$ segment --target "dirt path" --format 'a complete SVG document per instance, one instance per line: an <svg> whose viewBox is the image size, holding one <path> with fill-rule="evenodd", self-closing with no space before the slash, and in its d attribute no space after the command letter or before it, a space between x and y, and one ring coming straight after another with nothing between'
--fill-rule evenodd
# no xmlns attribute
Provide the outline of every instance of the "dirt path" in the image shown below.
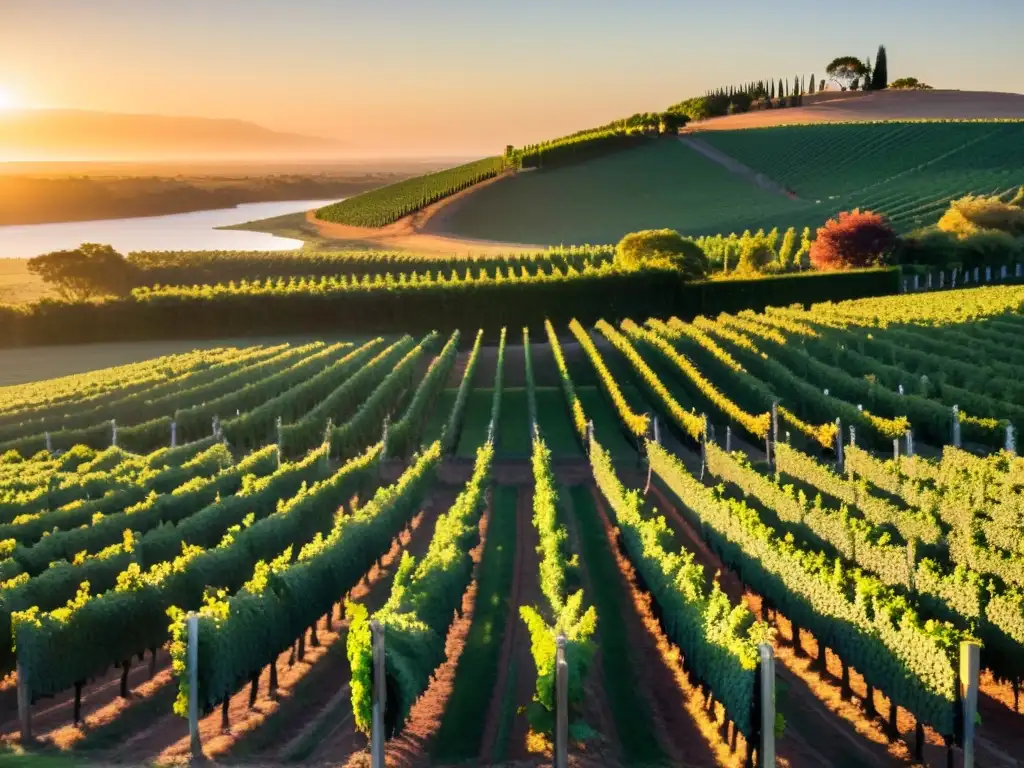
<svg viewBox="0 0 1024 768"><path fill-rule="evenodd" d="M447 705L454 688L457 668L474 618L480 565L485 550L488 526L493 510L493 495L479 523L479 543L470 553L473 563L473 572L471 581L463 596L460 611L450 626L445 645L446 659L433 673L427 688L413 706L408 719L399 736L388 743L386 751L386 764L401 768L427 768L430 763L430 748L441 727Z"/></svg>
<svg viewBox="0 0 1024 768"><path fill-rule="evenodd" d="M269 669L261 671L258 698L253 708L249 706L250 688L246 686L232 697L229 706L230 732L222 732L220 707L200 720L200 732L205 754L210 757L218 757L242 748L248 742L268 741L275 746L294 729L298 729L307 713L294 717L294 712L329 697L347 682L337 680L348 669L345 654L331 651L343 650L344 645L335 647L345 636L345 626L338 614L332 630L327 630L322 620L318 622L319 647L307 642L304 659L286 667L287 653L278 659L278 695L275 700L268 697ZM164 710L161 716L122 741L104 757L112 762L145 763L156 760L162 763L186 762L190 753L186 721ZM378 569L376 565L352 592L353 599L360 599L376 593L389 578L403 550L424 538L428 540L441 505L431 501L393 543ZM273 730L273 738L268 738L269 728ZM308 675L316 669L317 675Z"/></svg>
<svg viewBox="0 0 1024 768"><path fill-rule="evenodd" d="M689 136L680 136L679 141L699 153L733 173L746 179L763 190L784 196L795 201L802 200L795 193L761 173L741 163L737 160L700 139Z"/></svg>
<svg viewBox="0 0 1024 768"><path fill-rule="evenodd" d="M620 548L617 531L612 524L600 492L593 486L589 487L607 544L608 552L615 559L619 574L619 587L628 598L621 616L607 617L605 621L621 619L625 623L630 649L635 651L630 660L636 676L636 682L641 688L651 710L661 746L673 765L684 765L694 767L741 764L740 755L730 755L728 747L717 737L716 728L706 714L699 725L694 715L695 697L688 697L680 682L682 671L679 654L666 639L651 609L651 599L637 585L635 572Z"/></svg>
<svg viewBox="0 0 1024 768"><path fill-rule="evenodd" d="M547 250L547 246L464 238L446 231L446 223L451 214L472 194L479 190L508 178L511 174L506 173L483 181L383 227L378 228L360 227L324 221L317 218L315 210L307 212L306 220L324 239L369 244L383 249L404 250L448 256L453 255L492 255Z"/></svg>

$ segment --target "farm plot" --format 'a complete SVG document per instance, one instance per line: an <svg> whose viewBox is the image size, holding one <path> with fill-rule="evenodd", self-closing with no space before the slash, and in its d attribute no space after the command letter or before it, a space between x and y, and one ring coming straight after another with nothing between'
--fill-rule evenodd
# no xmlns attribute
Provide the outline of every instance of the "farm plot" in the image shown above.
<svg viewBox="0 0 1024 768"><path fill-rule="evenodd" d="M40 744L85 758L133 762L185 760L193 749L185 717L191 692L199 703L198 735L207 756L265 763L364 760L370 728L371 621L384 627L387 756L396 766L540 759L553 742L553 658L559 633L567 636L570 750L582 765L741 765L756 752L762 730L755 696L761 643L776 648L780 755L791 766L945 764L961 750L959 644L981 643L977 764L1003 768L1024 751L1020 689L1024 676L1024 518L1020 504L1024 467L1015 450L1023 399L1022 287L997 287L719 316L714 320L554 326L507 334L492 348L454 333L364 342L206 350L112 371L0 389L0 435L10 442L0 464L0 654L3 739L18 743L27 724ZM197 689L189 688L188 614L197 616Z"/></svg>

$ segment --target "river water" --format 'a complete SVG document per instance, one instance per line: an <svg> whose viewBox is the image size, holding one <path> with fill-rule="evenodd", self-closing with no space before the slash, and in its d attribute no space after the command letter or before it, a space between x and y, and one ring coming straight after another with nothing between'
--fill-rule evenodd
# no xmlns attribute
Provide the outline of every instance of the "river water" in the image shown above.
<svg viewBox="0 0 1024 768"><path fill-rule="evenodd" d="M329 204L334 200L300 200L242 204L233 208L161 216L28 225L0 226L0 258L30 257L57 250L73 249L85 242L111 245L122 254L143 250L242 250L255 251L286 250L301 247L301 241L260 232L233 230L219 230L215 228L299 212Z"/></svg>

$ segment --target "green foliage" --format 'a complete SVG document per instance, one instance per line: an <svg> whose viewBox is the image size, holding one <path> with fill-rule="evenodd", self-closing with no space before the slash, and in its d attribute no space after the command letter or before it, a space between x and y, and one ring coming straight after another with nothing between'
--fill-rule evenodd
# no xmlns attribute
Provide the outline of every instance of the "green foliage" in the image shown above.
<svg viewBox="0 0 1024 768"><path fill-rule="evenodd" d="M391 458L403 457L422 447L417 444L421 439L431 413L445 385L456 360L460 335L456 329L452 334L442 350L430 364L428 368L401 418L394 423L389 425L385 442L385 455Z"/></svg>
<svg viewBox="0 0 1024 768"><path fill-rule="evenodd" d="M723 705L739 731L750 740L758 728L753 719L755 681L758 665L758 643L772 642L772 630L757 621L743 604L732 605L716 583L708 590L702 566L695 564L693 554L685 550L674 551L672 534L663 517L643 515L641 497L637 491L627 491L615 474L610 455L595 441L591 441L590 459L595 481L614 512L614 521L620 532L626 552L655 601L671 641L679 647L687 660L687 667L700 683L707 685Z"/></svg>
<svg viewBox="0 0 1024 768"><path fill-rule="evenodd" d="M853 85L866 75L868 71L864 63L854 56L841 56L830 62L825 71L828 77L836 81L845 90L849 88L856 90Z"/></svg>
<svg viewBox="0 0 1024 768"><path fill-rule="evenodd" d="M998 196L989 197L970 195L950 202L950 207L939 220L937 226L939 230L954 235L961 240L986 231L993 231L1014 237L1024 237L1024 209L1012 202L1005 202ZM1015 249L1012 241L1005 241L1007 250Z"/></svg>
<svg viewBox="0 0 1024 768"><path fill-rule="evenodd" d="M238 575L252 574L232 597L224 590L199 609L199 703L204 710L234 693L289 646L352 589L377 558L386 552L392 540L413 516L433 482L441 444L435 443L412 463L395 484L381 489L364 505L347 512L338 508L345 497L323 497L326 489L340 489L348 484L339 478L352 473L344 467L334 478L310 490L305 506L322 505L326 524L307 537L277 537L273 553L247 559L248 568L238 564ZM182 715L187 706L186 643L185 611L192 606L176 603L171 615L172 660L180 689L175 711ZM348 637L359 636L362 631L357 625ZM379 453L379 445L372 454L371 463Z"/></svg>
<svg viewBox="0 0 1024 768"><path fill-rule="evenodd" d="M653 469L699 520L703 531L727 564L741 569L745 581L799 626L808 628L822 642L865 676L865 680L943 734L954 734L956 700L958 643L970 637L947 624L922 619L906 598L861 571L844 568L839 561L832 562L822 553L800 547L790 537L782 538L743 502L725 498L691 476L680 462L654 443L647 446Z"/></svg>
<svg viewBox="0 0 1024 768"><path fill-rule="evenodd" d="M478 363L480 350L483 337L483 330L479 330L472 349L465 364L463 376L451 411L445 426L442 441L443 449L445 454L451 453L458 444L465 416L467 398L473 387L474 374Z"/></svg>
<svg viewBox="0 0 1024 768"><path fill-rule="evenodd" d="M570 729L581 735L578 712L584 697L583 682L595 649L592 638L597 626L597 614L593 605L585 610L583 589L568 595L566 585L567 575L571 568L567 554L567 533L558 520L558 499L550 463L550 452L542 439L536 436L533 443L532 464L535 488L534 492L533 523L538 532L540 541L540 587L546 602L540 607L520 606L520 615L531 635L531 649L537 673L534 701L528 713L532 727L542 733L553 734L556 642L560 633L566 636L566 659L569 669L569 713Z"/></svg>
<svg viewBox="0 0 1024 768"><path fill-rule="evenodd" d="M437 201L500 173L504 170L505 160L501 157L491 157L449 169L406 180L357 195L317 210L317 217L325 221L361 227L382 227Z"/></svg>
<svg viewBox="0 0 1024 768"><path fill-rule="evenodd" d="M63 299L69 301L83 301L100 296L124 294L131 286L133 274L123 255L116 252L111 246L83 242L76 250L58 251L34 257L28 261L27 270L52 286Z"/></svg>
<svg viewBox="0 0 1024 768"><path fill-rule="evenodd" d="M926 84L913 77L903 77L891 82L888 87L891 90L932 90L932 86Z"/></svg>
<svg viewBox="0 0 1024 768"><path fill-rule="evenodd" d="M373 620L380 622L385 631L386 673L392 680L396 698L387 704L397 715L397 729L401 729L414 702L426 688L433 672L445 659L445 640L451 623L472 577L473 565L469 552L477 544L479 520L484 508L494 450L493 443L488 442L478 450L472 476L450 509L439 517L427 554L418 562L405 551L395 577L389 599L384 606L370 617L359 615L354 619L360 625ZM368 633L361 629L354 634L350 631L347 649L354 675L372 662L372 647ZM353 687L352 701L358 727L369 734L369 716L372 706L369 687Z"/></svg>
<svg viewBox="0 0 1024 768"><path fill-rule="evenodd" d="M668 263L682 274L684 280L695 280L704 278L709 270L708 260L702 249L696 243L683 237L673 230L666 229L635 232L624 236L616 246L615 263L625 270L633 270L640 269L652 263Z"/></svg>
<svg viewBox="0 0 1024 768"><path fill-rule="evenodd" d="M880 45L877 52L873 71L871 75L870 84L870 90L883 90L889 87L888 79L887 58L887 53L884 45Z"/></svg>

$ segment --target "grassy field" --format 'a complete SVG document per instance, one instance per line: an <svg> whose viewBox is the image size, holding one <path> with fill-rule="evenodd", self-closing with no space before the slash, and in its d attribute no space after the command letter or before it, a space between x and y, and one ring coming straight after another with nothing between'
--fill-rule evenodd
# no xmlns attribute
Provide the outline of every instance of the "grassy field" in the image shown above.
<svg viewBox="0 0 1024 768"><path fill-rule="evenodd" d="M887 214L900 232L934 223L950 200L968 193L1001 194L1024 183L1024 123L914 123L817 125L699 133L696 137L795 193L795 198L767 190L670 138L568 167L524 173L473 193L446 216L445 229L456 236L546 244L613 243L627 232L668 226L688 235L739 232L761 228L818 226L837 212L861 206Z"/></svg>
<svg viewBox="0 0 1024 768"><path fill-rule="evenodd" d="M700 139L791 189L808 203L825 205L833 209L867 208L888 214L897 229L906 230L935 223L950 200L968 193L991 195L1014 192L1024 181L1024 123L978 123L920 123L813 125L700 134Z"/></svg>
<svg viewBox="0 0 1024 768"><path fill-rule="evenodd" d="M626 232L649 228L671 227L691 235L732 231L749 227L797 224L801 214L817 222L819 215L810 216L803 205L757 187L673 139L668 139L564 168L523 173L475 192L446 216L445 229L463 237L544 244L616 242Z"/></svg>

